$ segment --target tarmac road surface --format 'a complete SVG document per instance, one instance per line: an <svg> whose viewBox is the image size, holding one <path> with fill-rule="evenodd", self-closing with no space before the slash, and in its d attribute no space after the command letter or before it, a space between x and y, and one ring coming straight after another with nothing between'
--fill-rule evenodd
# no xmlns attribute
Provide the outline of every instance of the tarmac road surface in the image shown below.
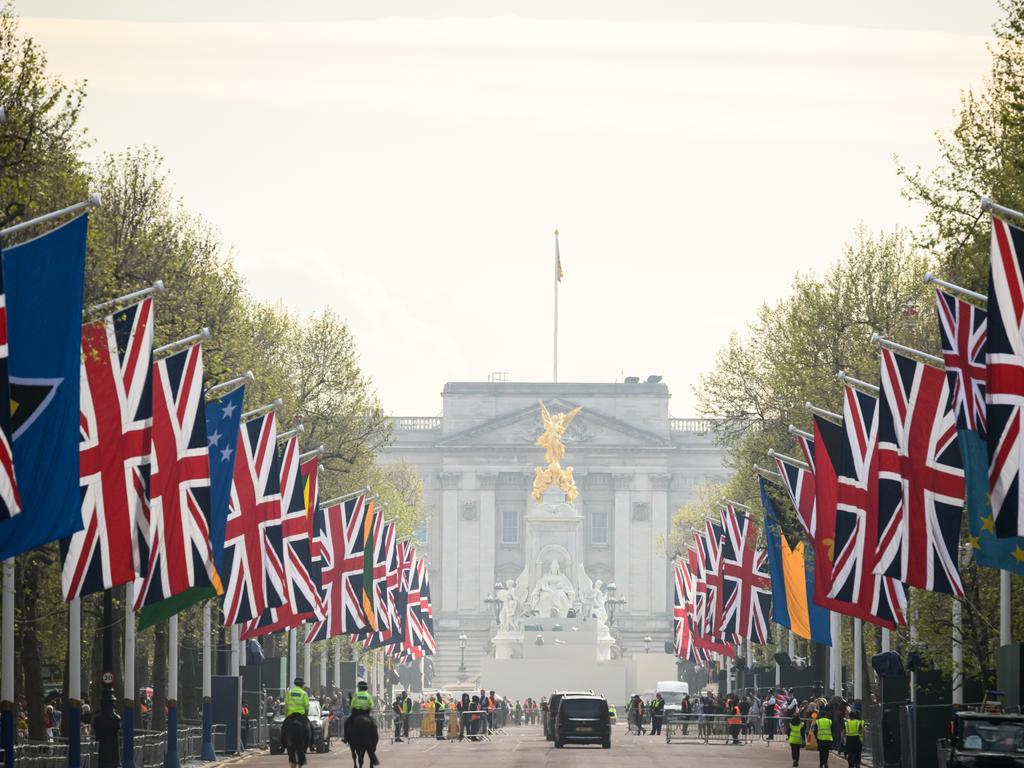
<svg viewBox="0 0 1024 768"><path fill-rule="evenodd" d="M789 768L792 764L788 745L778 742L754 741L746 745L707 745L695 743L667 743L663 737L633 736L621 725L613 728L612 748L606 751L599 746L555 748L552 743L545 740L539 726L512 728L486 742L453 742L414 737L410 742L394 744L383 740L377 753L383 768L478 768L482 765L488 768L620 768L624 765L634 768L732 768L746 766ZM348 768L353 764L348 748L338 739L333 739L331 753L308 755L307 768ZM263 751L239 762L247 768L288 768L287 755L273 756ZM804 752L800 761L801 768L818 768L817 752ZM830 766L846 766L845 760L833 754ZM364 768L369 768L368 758Z"/></svg>

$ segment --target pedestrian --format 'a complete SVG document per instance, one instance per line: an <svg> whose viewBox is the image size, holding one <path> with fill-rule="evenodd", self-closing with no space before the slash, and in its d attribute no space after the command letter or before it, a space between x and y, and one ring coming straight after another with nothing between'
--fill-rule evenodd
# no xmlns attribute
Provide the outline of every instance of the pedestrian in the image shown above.
<svg viewBox="0 0 1024 768"><path fill-rule="evenodd" d="M778 711L778 706L777 699L774 692L769 691L769 694L764 703L763 711L764 713L764 731L768 742L773 741L776 730Z"/></svg>
<svg viewBox="0 0 1024 768"><path fill-rule="evenodd" d="M403 690L401 694L402 696L402 729L406 739L410 739L410 729L412 709L412 701L407 692Z"/></svg>
<svg viewBox="0 0 1024 768"><path fill-rule="evenodd" d="M819 710L818 716L812 728L817 742L819 757L819 764L820 768L827 768L829 756L833 743L832 726L832 721L826 708L822 707Z"/></svg>
<svg viewBox="0 0 1024 768"><path fill-rule="evenodd" d="M513 716L514 720L514 724L517 728L522 725L523 711L523 707L519 699L517 699L514 706L514 712Z"/></svg>
<svg viewBox="0 0 1024 768"><path fill-rule="evenodd" d="M435 739L441 741L445 739L444 723L445 711L445 706L442 699L442 695L439 691L435 697L433 705L434 711L434 723Z"/></svg>
<svg viewBox="0 0 1024 768"><path fill-rule="evenodd" d="M733 744L740 744L739 736L743 720L740 708L737 701L731 698L726 701L726 709L729 715L727 722L730 734Z"/></svg>
<svg viewBox="0 0 1024 768"><path fill-rule="evenodd" d="M392 706L392 711L394 715L393 729L395 734L394 741L397 743L402 741L402 720L403 718L401 693L395 697Z"/></svg>
<svg viewBox="0 0 1024 768"><path fill-rule="evenodd" d="M849 768L860 768L864 737L864 721L861 717L860 709L855 707L852 711L850 716L845 722L845 743L846 755Z"/></svg>
<svg viewBox="0 0 1024 768"><path fill-rule="evenodd" d="M664 715L664 707L665 703L662 695L659 691L650 703L651 719L651 735L656 736L661 735L662 726Z"/></svg>
<svg viewBox="0 0 1024 768"><path fill-rule="evenodd" d="M791 751L793 761L792 765L795 767L799 765L800 752L805 742L805 732L806 728L799 714L794 714L789 723L789 730L788 741Z"/></svg>

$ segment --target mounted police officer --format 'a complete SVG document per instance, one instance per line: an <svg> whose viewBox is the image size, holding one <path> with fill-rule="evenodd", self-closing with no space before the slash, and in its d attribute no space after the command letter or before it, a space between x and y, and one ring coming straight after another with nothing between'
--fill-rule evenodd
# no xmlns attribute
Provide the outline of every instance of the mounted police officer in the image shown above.
<svg viewBox="0 0 1024 768"><path fill-rule="evenodd" d="M350 714L345 721L343 731L343 742L348 744L348 739L350 726L353 720L358 717L370 717L374 706L374 702L373 698L368 691L368 684L364 681L359 681L356 692L352 696L350 704Z"/></svg>
<svg viewBox="0 0 1024 768"><path fill-rule="evenodd" d="M288 690L285 699L285 716L295 713L300 713L308 718L309 708L309 698L307 693L304 688L304 680L301 676L294 679L293 687Z"/></svg>

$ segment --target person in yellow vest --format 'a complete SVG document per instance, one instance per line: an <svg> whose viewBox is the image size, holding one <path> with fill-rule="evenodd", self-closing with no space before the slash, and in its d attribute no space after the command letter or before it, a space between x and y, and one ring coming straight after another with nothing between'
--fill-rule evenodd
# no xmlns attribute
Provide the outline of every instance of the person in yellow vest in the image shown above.
<svg viewBox="0 0 1024 768"><path fill-rule="evenodd" d="M864 737L864 721L861 717L861 710L854 708L849 718L845 719L846 753L849 768L860 768Z"/></svg>
<svg viewBox="0 0 1024 768"><path fill-rule="evenodd" d="M806 727L798 713L795 713L788 723L788 741L791 751L793 761L792 765L795 767L799 765L800 753L805 741Z"/></svg>
<svg viewBox="0 0 1024 768"><path fill-rule="evenodd" d="M293 687L289 689L285 697L285 713L286 717L291 714L298 713L308 716L309 708L309 698L307 693L304 688L304 681L302 677L295 677Z"/></svg>
<svg viewBox="0 0 1024 768"><path fill-rule="evenodd" d="M343 742L348 744L348 739L350 724L358 717L371 717L374 704L373 698L368 691L368 684L364 681L359 681L356 692L352 696L350 703L350 714L346 719L343 728Z"/></svg>
<svg viewBox="0 0 1024 768"><path fill-rule="evenodd" d="M832 729L832 721L827 711L819 711L819 715L813 726L817 742L819 755L819 768L827 768L829 756L831 749L833 740Z"/></svg>

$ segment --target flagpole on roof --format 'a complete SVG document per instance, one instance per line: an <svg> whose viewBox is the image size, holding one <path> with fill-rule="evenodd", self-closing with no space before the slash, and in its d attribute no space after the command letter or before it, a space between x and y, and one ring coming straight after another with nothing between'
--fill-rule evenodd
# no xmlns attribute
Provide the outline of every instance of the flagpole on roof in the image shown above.
<svg viewBox="0 0 1024 768"><path fill-rule="evenodd" d="M945 371L945 364L943 359L925 352L898 343L885 338L876 332L872 334L870 341L875 344L883 348L893 351L920 358L924 362Z"/></svg>
<svg viewBox="0 0 1024 768"><path fill-rule="evenodd" d="M814 415L840 425L843 423L843 419L840 414L824 409L818 407L809 402L805 402L804 407L807 411Z"/></svg>
<svg viewBox="0 0 1024 768"><path fill-rule="evenodd" d="M90 313L99 313L108 309L125 307L150 296L165 291L165 286L163 280L156 280L151 286L129 293L107 301L92 305L89 309Z"/></svg>
<svg viewBox="0 0 1024 768"><path fill-rule="evenodd" d="M68 215L76 213L101 204L101 198L99 193L94 193L86 200L17 224L0 230L0 237L12 235L34 226L50 222Z"/></svg>
<svg viewBox="0 0 1024 768"><path fill-rule="evenodd" d="M836 375L839 381L863 392L877 397L880 393L880 387L850 376L840 369Z"/></svg>
<svg viewBox="0 0 1024 768"><path fill-rule="evenodd" d="M980 203L981 210L985 212L990 212L1002 218L1011 218L1020 221L1024 221L1024 213L1005 207L994 202L986 196L982 196Z"/></svg>
<svg viewBox="0 0 1024 768"><path fill-rule="evenodd" d="M204 327L197 333L162 346L152 350L153 357L166 356L180 350L206 339L210 338L210 331L208 327Z"/></svg>
<svg viewBox="0 0 1024 768"><path fill-rule="evenodd" d="M242 414L241 419L242 422L248 421L271 412L277 410L283 406L283 399L279 398L264 406Z"/></svg>
<svg viewBox="0 0 1024 768"><path fill-rule="evenodd" d="M217 399L233 391L239 387L254 382L254 373L251 370L242 375L212 386L206 390L206 398L210 400Z"/></svg>
<svg viewBox="0 0 1024 768"><path fill-rule="evenodd" d="M937 278L930 272L926 272L923 279L924 284L933 284L939 287L944 292L959 296L972 299L987 306L988 298L986 295L967 289L953 283Z"/></svg>
<svg viewBox="0 0 1024 768"><path fill-rule="evenodd" d="M770 458L779 460L805 470L809 470L810 468L806 462L778 452L772 448L768 450L767 454Z"/></svg>

